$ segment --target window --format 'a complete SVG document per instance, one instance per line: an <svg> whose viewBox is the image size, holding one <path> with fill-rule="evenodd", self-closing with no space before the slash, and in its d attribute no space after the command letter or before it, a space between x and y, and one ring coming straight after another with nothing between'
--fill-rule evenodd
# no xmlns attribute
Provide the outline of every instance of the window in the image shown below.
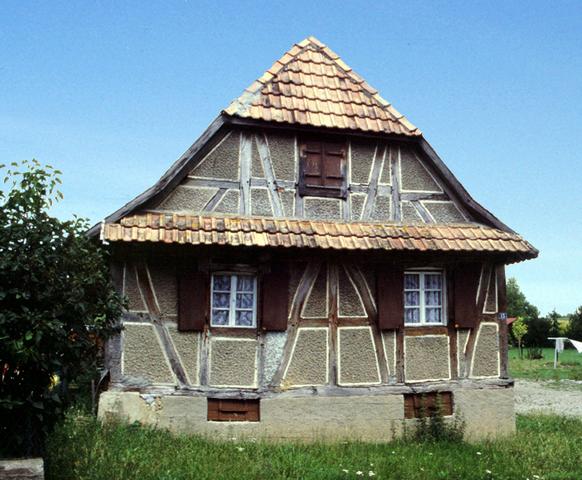
<svg viewBox="0 0 582 480"><path fill-rule="evenodd" d="M404 321L405 325L441 325L445 323L444 318L443 300L444 296L444 285L442 272L429 271L425 272L406 272L404 278Z"/></svg>
<svg viewBox="0 0 582 480"><path fill-rule="evenodd" d="M313 140L308 140L300 143L300 168L299 191L300 195L309 195L343 198L347 197L345 152L346 148L345 142Z"/></svg>
<svg viewBox="0 0 582 480"><path fill-rule="evenodd" d="M216 327L233 327L252 328L256 326L256 276L249 274L239 274L217 273L212 275L211 302L211 326Z"/></svg>

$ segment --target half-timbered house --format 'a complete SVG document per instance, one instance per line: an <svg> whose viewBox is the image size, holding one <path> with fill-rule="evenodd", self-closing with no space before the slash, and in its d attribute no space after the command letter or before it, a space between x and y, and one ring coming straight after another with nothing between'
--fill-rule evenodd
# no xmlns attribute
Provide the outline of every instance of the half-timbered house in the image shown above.
<svg viewBox="0 0 582 480"><path fill-rule="evenodd" d="M268 438L388 440L407 421L430 411L438 393L443 415L463 415L469 436L476 437L514 431L513 383L508 374L504 265L536 257L537 251L470 196L415 126L325 45L311 37L295 45L224 110L155 185L92 229L112 252L111 274L120 292L128 297L128 309L122 318L123 332L107 344L108 389L100 395L100 417L119 416L167 428L213 435L243 435Z"/></svg>

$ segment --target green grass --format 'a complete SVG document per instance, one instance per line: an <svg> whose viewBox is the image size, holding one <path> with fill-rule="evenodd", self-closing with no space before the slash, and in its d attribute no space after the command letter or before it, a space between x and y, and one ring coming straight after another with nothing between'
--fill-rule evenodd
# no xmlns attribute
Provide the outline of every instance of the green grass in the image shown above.
<svg viewBox="0 0 582 480"><path fill-rule="evenodd" d="M509 369L512 377L534 380L560 380L565 379L578 380L582 380L582 355L573 349L564 350L559 356L558 368L553 369L554 353L554 348L542 348L544 359L530 360L526 358L527 349L524 349L524 359L519 359L518 348L511 348L509 351Z"/></svg>
<svg viewBox="0 0 582 480"><path fill-rule="evenodd" d="M376 444L355 442L332 444L274 444L233 441L211 441L195 436L176 436L164 431L132 425L114 424L100 425L94 418L80 415L70 415L50 438L46 466L47 480L99 480L256 479L334 479L357 478L394 479L539 479L582 479L582 421L553 416L519 416L517 434L507 438L473 444L463 443L421 443L400 440L387 444Z"/></svg>

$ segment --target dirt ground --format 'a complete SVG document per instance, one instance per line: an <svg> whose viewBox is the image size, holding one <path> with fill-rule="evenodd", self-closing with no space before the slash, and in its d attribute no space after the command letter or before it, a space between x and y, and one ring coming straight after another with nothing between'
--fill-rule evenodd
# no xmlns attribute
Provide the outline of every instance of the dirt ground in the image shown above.
<svg viewBox="0 0 582 480"><path fill-rule="evenodd" d="M516 413L532 413L536 412L575 416L582 416L582 382L578 382L569 380L555 381L533 381L516 379L515 384L515 401Z"/></svg>

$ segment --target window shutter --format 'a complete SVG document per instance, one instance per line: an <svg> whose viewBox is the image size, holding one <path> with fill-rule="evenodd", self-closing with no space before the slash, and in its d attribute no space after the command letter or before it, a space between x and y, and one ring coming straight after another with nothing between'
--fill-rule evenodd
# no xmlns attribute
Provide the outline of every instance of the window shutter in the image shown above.
<svg viewBox="0 0 582 480"><path fill-rule="evenodd" d="M207 274L192 270L179 271L178 278L178 331L202 331L206 322L209 300L210 281Z"/></svg>
<svg viewBox="0 0 582 480"><path fill-rule="evenodd" d="M333 143L324 143L323 181L323 185L331 187L341 187L343 183L343 176L342 167L344 155L344 148L343 144Z"/></svg>
<svg viewBox="0 0 582 480"><path fill-rule="evenodd" d="M470 263L460 265L455 269L454 280L454 313L455 323L458 328L473 328L478 321L479 313L477 303L477 293L479 285L481 272L481 264Z"/></svg>
<svg viewBox="0 0 582 480"><path fill-rule="evenodd" d="M287 330L289 277L288 269L286 265L276 263L272 265L270 272L263 275L262 282L261 297L262 295L261 324L263 330L270 331L283 331Z"/></svg>
<svg viewBox="0 0 582 480"><path fill-rule="evenodd" d="M380 269L377 276L378 310L378 327L382 330L403 328L404 322L404 275L403 270L395 267Z"/></svg>
<svg viewBox="0 0 582 480"><path fill-rule="evenodd" d="M314 185L319 186L323 185L323 168L322 170L323 157L322 144L319 142L306 142L303 146L304 169L303 171L305 179L304 180L306 185Z"/></svg>

